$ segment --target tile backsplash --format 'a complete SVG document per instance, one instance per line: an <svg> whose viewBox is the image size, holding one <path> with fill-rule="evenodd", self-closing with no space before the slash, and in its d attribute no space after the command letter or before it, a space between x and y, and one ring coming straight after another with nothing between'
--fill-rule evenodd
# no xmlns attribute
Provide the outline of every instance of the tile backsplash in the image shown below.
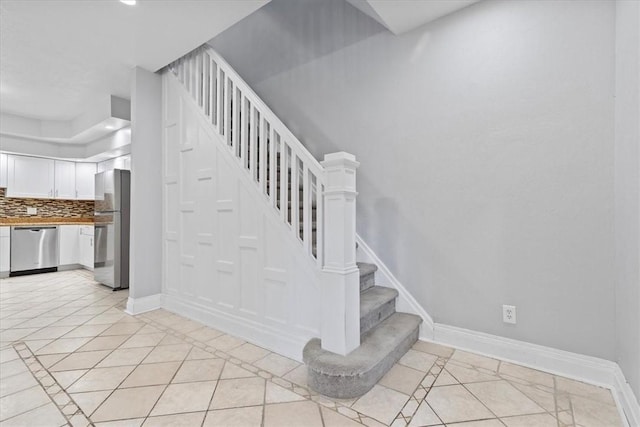
<svg viewBox="0 0 640 427"><path fill-rule="evenodd" d="M26 218L34 216L39 217L54 218L52 217L73 218L93 217L94 207L94 201L78 200L40 199L20 198L9 198L5 197L5 193L6 189L0 187L0 218ZM27 214L27 208L36 208L38 212L34 215Z"/></svg>

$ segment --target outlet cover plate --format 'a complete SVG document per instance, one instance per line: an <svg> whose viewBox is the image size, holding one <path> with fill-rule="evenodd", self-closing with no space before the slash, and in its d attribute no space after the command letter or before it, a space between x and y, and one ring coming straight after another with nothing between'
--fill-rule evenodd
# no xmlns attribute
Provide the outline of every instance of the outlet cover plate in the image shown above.
<svg viewBox="0 0 640 427"><path fill-rule="evenodd" d="M36 215L37 213L37 208L35 207L27 207L27 215Z"/></svg>
<svg viewBox="0 0 640 427"><path fill-rule="evenodd" d="M512 305L503 305L503 322L505 323L512 324L516 324L517 319L516 318L516 307Z"/></svg>

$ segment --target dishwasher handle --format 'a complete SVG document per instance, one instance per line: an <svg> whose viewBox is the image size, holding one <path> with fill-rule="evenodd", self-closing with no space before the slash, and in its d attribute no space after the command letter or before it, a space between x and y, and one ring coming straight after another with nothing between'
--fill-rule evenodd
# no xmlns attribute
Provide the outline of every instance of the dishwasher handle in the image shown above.
<svg viewBox="0 0 640 427"><path fill-rule="evenodd" d="M57 229L57 226L43 226L41 227L14 227L14 230L29 231L39 232L40 230L49 229Z"/></svg>

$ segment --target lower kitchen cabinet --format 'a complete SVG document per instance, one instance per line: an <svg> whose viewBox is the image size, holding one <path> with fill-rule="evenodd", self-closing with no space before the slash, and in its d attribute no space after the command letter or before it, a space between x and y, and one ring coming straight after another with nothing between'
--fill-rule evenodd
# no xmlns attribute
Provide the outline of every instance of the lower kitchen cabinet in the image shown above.
<svg viewBox="0 0 640 427"><path fill-rule="evenodd" d="M80 263L79 237L80 225L60 225L58 228L59 254L59 266L71 265Z"/></svg>
<svg viewBox="0 0 640 427"><path fill-rule="evenodd" d="M80 260L80 264L86 268L93 270L94 264L94 226L80 226L79 239Z"/></svg>
<svg viewBox="0 0 640 427"><path fill-rule="evenodd" d="M10 267L10 226L2 226L0 229L0 277L5 277L9 275Z"/></svg>

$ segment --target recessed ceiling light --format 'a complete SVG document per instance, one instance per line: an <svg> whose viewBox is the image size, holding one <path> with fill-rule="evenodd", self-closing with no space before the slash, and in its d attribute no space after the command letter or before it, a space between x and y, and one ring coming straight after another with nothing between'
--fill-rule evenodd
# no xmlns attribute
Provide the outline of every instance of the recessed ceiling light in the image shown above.
<svg viewBox="0 0 640 427"><path fill-rule="evenodd" d="M131 6L136 5L136 0L120 0L123 4Z"/></svg>

